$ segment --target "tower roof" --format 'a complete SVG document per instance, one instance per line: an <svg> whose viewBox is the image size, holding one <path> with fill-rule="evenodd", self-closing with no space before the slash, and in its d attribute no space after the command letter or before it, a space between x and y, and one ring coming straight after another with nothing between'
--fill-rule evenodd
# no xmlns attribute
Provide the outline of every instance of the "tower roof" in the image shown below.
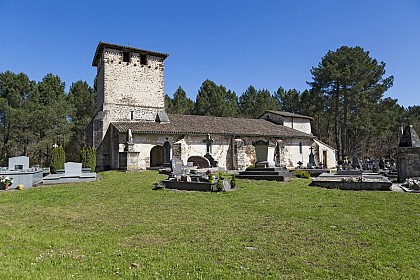
<svg viewBox="0 0 420 280"><path fill-rule="evenodd" d="M109 48L122 51L127 51L132 52L149 55L163 58L164 59L169 56L168 54L151 51L132 47L128 46L125 46L103 42L100 41L95 52L95 54L92 62L92 66L97 66L100 58L105 48Z"/></svg>
<svg viewBox="0 0 420 280"><path fill-rule="evenodd" d="M399 146L400 147L420 147L420 139L415 130L413 126L414 125L407 125L404 129L403 133L400 139Z"/></svg>

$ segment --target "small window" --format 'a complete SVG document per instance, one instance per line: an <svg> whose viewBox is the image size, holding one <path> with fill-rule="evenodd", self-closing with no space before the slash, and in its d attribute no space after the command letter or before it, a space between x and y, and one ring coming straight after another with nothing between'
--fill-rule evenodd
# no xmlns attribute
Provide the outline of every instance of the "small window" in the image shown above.
<svg viewBox="0 0 420 280"><path fill-rule="evenodd" d="M134 120L134 111L131 111L130 114L130 119L133 120Z"/></svg>
<svg viewBox="0 0 420 280"><path fill-rule="evenodd" d="M147 55L142 54L140 57L140 63L143 65L147 65L148 63L147 59Z"/></svg>
<svg viewBox="0 0 420 280"><path fill-rule="evenodd" d="M130 62L130 53L128 52L123 52L123 62Z"/></svg>

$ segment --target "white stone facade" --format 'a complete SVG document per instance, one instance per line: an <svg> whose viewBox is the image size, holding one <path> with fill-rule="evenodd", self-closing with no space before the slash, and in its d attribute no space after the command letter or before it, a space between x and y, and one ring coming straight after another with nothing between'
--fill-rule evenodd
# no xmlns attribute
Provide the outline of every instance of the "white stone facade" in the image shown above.
<svg viewBox="0 0 420 280"><path fill-rule="evenodd" d="M311 134L311 125L310 120L311 122L312 118L289 113L285 112L267 111L259 118L265 119L271 122L291 128L308 134Z"/></svg>

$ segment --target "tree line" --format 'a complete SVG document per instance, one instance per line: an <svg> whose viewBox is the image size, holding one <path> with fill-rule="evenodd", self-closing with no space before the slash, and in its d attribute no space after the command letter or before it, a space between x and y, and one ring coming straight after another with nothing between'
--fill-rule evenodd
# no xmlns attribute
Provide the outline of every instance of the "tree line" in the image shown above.
<svg viewBox="0 0 420 280"><path fill-rule="evenodd" d="M28 156L33 164L38 164L42 166L49 166L53 146L64 146L68 161L79 161L80 148L86 146L86 137L85 128L95 114L96 108L96 91L84 81L77 81L71 85L69 92L65 92L65 84L57 75L47 74L38 82L31 80L26 74L7 71L0 74L0 166L7 166L9 157L23 155Z"/></svg>
<svg viewBox="0 0 420 280"><path fill-rule="evenodd" d="M338 160L350 156L356 152L361 156L367 156L377 158L395 158L401 124L412 124L420 131L420 106L401 107L396 100L383 95L393 84L393 76L385 76L385 63L370 57L369 53L361 48L344 46L334 51L329 51L317 66L311 69L312 81L308 82L310 89L302 91L280 87L274 92L264 89L257 89L251 85L239 96L233 91L210 80L204 80L193 102L180 86L174 93L172 97L165 95L165 105L168 113L177 114L191 114L228 117L259 118L266 110L280 110L313 117L312 132L319 139L337 149ZM5 166L10 156L27 155L33 164L48 166L53 145L60 145L65 149L67 161L79 161L80 148L86 147L86 127L96 113L96 90L83 81L78 81L72 84L68 92L65 91L65 84L57 75L47 74L38 82L32 81L26 74L7 71L0 74L0 165Z"/></svg>

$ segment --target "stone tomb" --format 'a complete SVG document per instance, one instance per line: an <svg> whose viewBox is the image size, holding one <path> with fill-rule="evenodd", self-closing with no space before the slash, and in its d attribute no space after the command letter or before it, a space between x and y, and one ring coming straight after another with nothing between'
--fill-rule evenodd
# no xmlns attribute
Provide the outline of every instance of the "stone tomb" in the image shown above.
<svg viewBox="0 0 420 280"><path fill-rule="evenodd" d="M397 155L398 175L398 181L402 182L409 178L420 177L420 139L412 125L410 125L405 127L399 143Z"/></svg>
<svg viewBox="0 0 420 280"><path fill-rule="evenodd" d="M273 167L275 166L275 145L274 143L262 141L261 140L253 143L255 150L257 161L255 165L256 168Z"/></svg>
<svg viewBox="0 0 420 280"><path fill-rule="evenodd" d="M261 140L253 143L255 149L257 160L255 167L250 167L245 170L240 172L236 177L242 179L264 180L277 181L287 181L295 175L290 171L284 167L275 167L275 145L274 143L262 141Z"/></svg>
<svg viewBox="0 0 420 280"><path fill-rule="evenodd" d="M30 168L29 165L29 158L25 156L19 156L15 157L9 158L8 163L8 167L2 167L0 171L0 176L7 176L13 178L13 184L9 185L9 189L16 189L20 185L25 188L29 188L42 181L43 173L43 169L38 167L34 167Z"/></svg>
<svg viewBox="0 0 420 280"><path fill-rule="evenodd" d="M19 157L15 157L9 158L8 163L8 170L12 171L21 170L28 170L29 168L29 158L25 156L17 156Z"/></svg>
<svg viewBox="0 0 420 280"><path fill-rule="evenodd" d="M309 186L315 186L327 188L331 189L354 190L374 190L389 191L391 190L392 182L386 177L376 173L364 173L360 170L352 169L354 170L341 170L334 174L324 173L320 175L311 182Z"/></svg>
<svg viewBox="0 0 420 280"><path fill-rule="evenodd" d="M96 181L96 173L87 172L88 170L82 168L82 163L70 162L65 163L64 173L60 171L60 172L55 174L51 174L45 177L44 177L42 181L44 185L53 184L70 183Z"/></svg>
<svg viewBox="0 0 420 280"><path fill-rule="evenodd" d="M167 180L163 180L161 183L168 189L184 190L189 191L208 191L213 192L218 191L217 186L218 180L223 180L223 191L229 191L231 190L229 182L225 180L221 178L215 178L211 183L209 180L209 176L201 172L197 172L197 169L192 169L187 166L184 166L182 161L176 158L172 159L172 172L169 176ZM213 169L205 169L215 171L214 167Z"/></svg>

